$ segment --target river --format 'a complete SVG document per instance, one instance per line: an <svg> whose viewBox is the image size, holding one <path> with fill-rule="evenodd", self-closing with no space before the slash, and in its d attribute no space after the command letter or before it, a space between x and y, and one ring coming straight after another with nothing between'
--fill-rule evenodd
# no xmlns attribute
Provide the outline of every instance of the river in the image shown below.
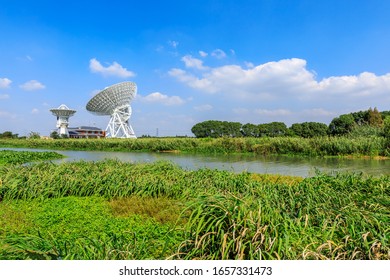
<svg viewBox="0 0 390 280"><path fill-rule="evenodd" d="M245 171L257 173L279 174L306 177L314 175L316 170L327 172L337 171L360 172L373 176L390 175L390 160L362 159L336 158L319 158L303 157L281 156L238 155L206 155L171 153L133 152L112 152L90 151L71 151L57 150L55 151L66 156L66 158L52 161L58 163L81 160L90 161L95 161L107 159L116 159L127 162L153 162L159 160L168 160L188 170L195 170L201 168L205 168L225 170L236 172L241 172ZM53 151L44 149L10 148L0 148L1 149L36 151Z"/></svg>

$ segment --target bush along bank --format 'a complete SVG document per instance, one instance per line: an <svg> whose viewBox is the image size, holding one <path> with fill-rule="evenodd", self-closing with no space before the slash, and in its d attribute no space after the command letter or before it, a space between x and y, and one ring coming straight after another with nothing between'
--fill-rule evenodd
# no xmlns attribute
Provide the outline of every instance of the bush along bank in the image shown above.
<svg viewBox="0 0 390 280"><path fill-rule="evenodd" d="M384 137L361 137L357 138L341 137L327 137L310 138L288 137L237 138L150 138L128 139L57 139L53 140L37 139L0 139L0 147L17 147L40 148L64 150L119 151L140 151L163 152L170 151L191 153L214 154L245 153L252 153L260 155L281 154L311 156L368 156L372 157L379 156L390 156L390 140Z"/></svg>

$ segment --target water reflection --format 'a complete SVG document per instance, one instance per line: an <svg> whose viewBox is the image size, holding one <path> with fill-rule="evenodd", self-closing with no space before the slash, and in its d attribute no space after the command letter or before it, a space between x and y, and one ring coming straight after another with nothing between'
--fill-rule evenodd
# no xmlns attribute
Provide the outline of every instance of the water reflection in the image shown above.
<svg viewBox="0 0 390 280"><path fill-rule="evenodd" d="M390 160L334 158L312 158L308 157L274 156L242 155L204 155L184 154L160 153L138 152L110 152L88 151L55 151L66 156L66 158L53 161L58 163L81 160L92 161L97 161L107 159L116 159L126 162L153 162L159 160L166 160L171 161L188 170L195 170L201 168L205 168L225 170L236 172L246 171L256 173L266 173L292 175L305 177L314 175L316 169L326 172L337 171L362 172L366 174L378 176L384 174L390 175ZM13 150L42 151L49 151L44 149L9 148Z"/></svg>

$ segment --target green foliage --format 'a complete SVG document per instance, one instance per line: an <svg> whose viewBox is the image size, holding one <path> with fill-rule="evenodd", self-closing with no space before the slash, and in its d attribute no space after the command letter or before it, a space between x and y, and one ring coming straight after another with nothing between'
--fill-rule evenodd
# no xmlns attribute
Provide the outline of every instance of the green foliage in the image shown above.
<svg viewBox="0 0 390 280"><path fill-rule="evenodd" d="M384 120L383 132L384 136L388 139L390 139L390 116L386 116L386 118Z"/></svg>
<svg viewBox="0 0 390 280"><path fill-rule="evenodd" d="M259 128L258 126L253 124L248 123L242 126L242 133L244 137L258 137L259 135Z"/></svg>
<svg viewBox="0 0 390 280"><path fill-rule="evenodd" d="M59 139L60 137L60 136L57 131L52 131L50 135L51 138L55 139Z"/></svg>
<svg viewBox="0 0 390 280"><path fill-rule="evenodd" d="M329 125L329 134L334 136L338 136L345 135L352 131L353 128L356 124L352 115L350 114L343 114L345 115L340 115L340 116L333 119Z"/></svg>
<svg viewBox="0 0 390 280"><path fill-rule="evenodd" d="M151 151L155 152L166 151L211 154L245 153L264 154L286 154L320 156L361 155L365 155L370 156L374 154L383 156L388 155L386 151L388 146L385 137L361 137L356 134L355 138L349 135L341 137L330 137L326 136L322 137L305 138L291 137L249 137L233 138L229 137L221 138L153 138L131 139L56 139L55 141L43 139L0 139L0 146L15 147L41 148L67 150L129 151Z"/></svg>
<svg viewBox="0 0 390 280"><path fill-rule="evenodd" d="M283 122L274 122L256 125L249 123L242 125L239 123L226 122L213 120L200 123L193 126L192 131L197 138L201 138L210 137L214 138L227 136L230 137L237 137L241 136L246 137L266 137L289 136L293 135L305 138L320 137L328 135L335 136L342 136L350 134L352 136L357 133L350 133L358 126L368 126L376 128L381 128L383 125L383 119L388 115L390 115L390 111L379 112L376 107L374 109L370 108L365 111L359 111L341 115L333 119L328 127L326 124L315 122L294 123L289 130Z"/></svg>
<svg viewBox="0 0 390 280"><path fill-rule="evenodd" d="M272 178L245 172L238 174L225 171L202 169L195 171L186 171L168 162L159 162L151 164L133 164L114 161L96 162L75 162L59 164L42 163L25 166L0 167L0 259L222 259L390 259L389 227L390 219L390 177L364 177L358 174L317 174L313 177L294 181L286 177Z"/></svg>
<svg viewBox="0 0 390 280"><path fill-rule="evenodd" d="M199 138L212 137L214 138L219 137L241 137L241 124L237 122L218 121L214 120L209 121L202 122L193 126L191 130L194 135Z"/></svg>
<svg viewBox="0 0 390 280"><path fill-rule="evenodd" d="M55 152L38 152L20 151L4 150L0 150L0 165L9 164L19 164L23 163L39 161L64 158L64 156Z"/></svg>
<svg viewBox="0 0 390 280"><path fill-rule="evenodd" d="M359 126L364 126L369 124L369 111L367 110L365 111L360 111L351 113L351 114L353 118L355 123Z"/></svg>
<svg viewBox="0 0 390 280"><path fill-rule="evenodd" d="M263 137L271 137L284 136L288 134L288 129L286 125L282 122L270 122L272 123L262 124L261 124L258 126L259 130L259 135Z"/></svg>
<svg viewBox="0 0 390 280"><path fill-rule="evenodd" d="M28 138L33 139L40 139L40 134L37 132L35 132L31 131L28 136Z"/></svg>
<svg viewBox="0 0 390 280"><path fill-rule="evenodd" d="M363 125L359 126L354 126L348 135L351 138L357 138L368 137L366 138L380 137L383 133L383 128L371 126L369 125Z"/></svg>
<svg viewBox="0 0 390 280"><path fill-rule="evenodd" d="M383 120L381 115L378 111L376 107L374 109L370 108L369 107L368 114L368 124L373 127L382 127L383 125Z"/></svg>
<svg viewBox="0 0 390 280"><path fill-rule="evenodd" d="M271 137L284 136L288 135L289 131L286 125L282 122L273 122L265 124L256 125L248 123L242 126L239 122L235 122L219 121L212 120L199 123L193 126L191 131L198 138L213 137L211 138L228 137Z"/></svg>
<svg viewBox="0 0 390 280"><path fill-rule="evenodd" d="M288 187L282 184L262 186L256 186L250 194L229 193L211 196L200 196L194 201L192 214L189 219L187 241L181 245L180 251L184 259L374 259L390 259L387 222L389 213L388 185L384 190L382 184L372 178L365 180L358 175L338 175L334 176L318 175L316 177L305 179L300 183Z"/></svg>
<svg viewBox="0 0 390 280"><path fill-rule="evenodd" d="M0 133L0 138L9 138L7 139L14 138L18 138L18 134L14 134L10 131L6 131L2 133Z"/></svg>
<svg viewBox="0 0 390 280"><path fill-rule="evenodd" d="M292 124L291 129L295 135L300 137L307 138L318 137L327 135L328 127L326 124L315 122L306 122L302 123L298 123Z"/></svg>
<svg viewBox="0 0 390 280"><path fill-rule="evenodd" d="M123 217L128 217L132 215L138 215L153 219L163 224L168 223L174 224L178 219L183 206L183 203L178 200L169 199L165 197L150 198L135 196L114 199L109 202L110 207L112 208L112 212L114 216Z"/></svg>
<svg viewBox="0 0 390 280"><path fill-rule="evenodd" d="M382 117L383 121L387 116L390 116L390 111L381 111L380 113Z"/></svg>
<svg viewBox="0 0 390 280"><path fill-rule="evenodd" d="M100 259L163 259L173 254L172 250L179 240L180 232L171 232L172 226L165 224L156 224L153 218L137 215L122 216L118 217L112 214L111 203L99 197L91 196L82 198L74 197L16 202L9 202L4 206L0 206L0 213L8 208L12 208L17 213L29 213L24 215L23 219L28 221L28 226L22 228L14 221L6 220L0 230L0 259L83 259L87 260Z"/></svg>

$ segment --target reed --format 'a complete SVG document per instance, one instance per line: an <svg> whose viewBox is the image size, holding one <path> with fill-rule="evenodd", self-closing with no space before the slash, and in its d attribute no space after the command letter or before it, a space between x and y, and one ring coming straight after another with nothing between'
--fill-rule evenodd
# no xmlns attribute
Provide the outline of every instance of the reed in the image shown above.
<svg viewBox="0 0 390 280"><path fill-rule="evenodd" d="M125 163L114 160L95 162L72 162L60 164L45 162L21 166L11 165L0 166L0 259L390 259L390 176L368 177L361 174L318 174L304 179L295 177L231 172L206 169L187 171L169 162L141 163Z"/></svg>
<svg viewBox="0 0 390 280"><path fill-rule="evenodd" d="M315 138L281 137L241 138L152 138L126 139L58 139L54 140L36 139L0 139L0 146L7 147L20 147L72 150L126 151L150 151L154 152L175 151L192 153L213 154L246 153L252 153L261 155L278 154L304 155L307 156L336 156L353 155L376 156L388 156L390 152L390 145L388 140L383 137L375 136L377 137L319 137Z"/></svg>
<svg viewBox="0 0 390 280"><path fill-rule="evenodd" d="M4 150L0 150L0 165L11 164L20 164L30 162L42 161L46 160L59 159L64 157L64 156L58 153L54 152L40 152L20 151Z"/></svg>
<svg viewBox="0 0 390 280"><path fill-rule="evenodd" d="M339 175L335 176L319 175L313 178L308 178L297 184L288 186L281 184L276 185L260 186L250 195L229 193L211 196L200 196L192 202L192 213L187 224L187 237L176 256L185 259L390 259L389 240L389 202L389 178L376 179L370 178L362 179L361 175Z"/></svg>

